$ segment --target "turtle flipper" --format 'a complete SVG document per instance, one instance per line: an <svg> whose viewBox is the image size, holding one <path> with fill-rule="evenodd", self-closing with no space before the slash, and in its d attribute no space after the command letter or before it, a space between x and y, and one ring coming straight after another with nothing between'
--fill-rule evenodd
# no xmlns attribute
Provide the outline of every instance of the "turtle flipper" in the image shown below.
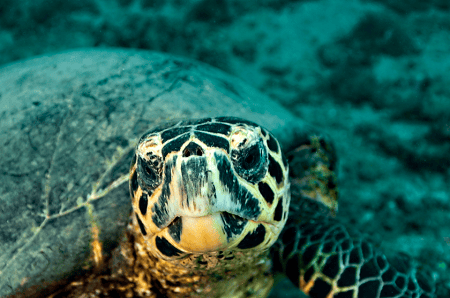
<svg viewBox="0 0 450 298"><path fill-rule="evenodd" d="M422 270L418 270L406 257L387 258L383 253L359 233L348 229L334 217L337 206L337 192L335 170L336 160L332 146L321 136L311 136L295 148L288 151L286 155L290 163L290 173L292 185L292 195L289 219L285 227L272 251L274 270L285 273L292 282L310 297L317 298L349 298L414 297L427 298L434 297L434 288L433 279Z"/></svg>
<svg viewBox="0 0 450 298"><path fill-rule="evenodd" d="M434 286L432 282L432 278L423 271L418 269L405 257L399 256L390 260L368 241L356 232L351 232L342 224L335 219L323 213L309 214L316 207L306 206L317 203L305 199L305 204L297 205L307 211L296 213L297 217L290 220L280 237L273 252L273 257L275 270L284 272L293 283L309 296L315 298L336 298L365 297L369 298L390 297L414 297L429 298L434 297Z"/></svg>

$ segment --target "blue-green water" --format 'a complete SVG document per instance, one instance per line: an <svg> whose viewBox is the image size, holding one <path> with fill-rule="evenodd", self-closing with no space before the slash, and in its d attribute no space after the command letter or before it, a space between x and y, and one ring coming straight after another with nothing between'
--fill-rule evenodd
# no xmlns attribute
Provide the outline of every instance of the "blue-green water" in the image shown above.
<svg viewBox="0 0 450 298"><path fill-rule="evenodd" d="M232 0L210 1L150 0L82 1L46 0L25 1L1 0L0 5L0 63L5 64L18 60L63 50L84 47L124 47L161 51L196 59L219 68L244 80L287 107L297 116L329 133L335 144L340 161L339 170L340 195L339 217L347 224L365 232L383 249L392 253L405 252L433 269L439 282L438 297L450 297L450 157L450 76L450 2L445 0L425 1L374 0L360 1L331 0L321 1L236 1ZM272 297L279 297L285 288L281 285Z"/></svg>

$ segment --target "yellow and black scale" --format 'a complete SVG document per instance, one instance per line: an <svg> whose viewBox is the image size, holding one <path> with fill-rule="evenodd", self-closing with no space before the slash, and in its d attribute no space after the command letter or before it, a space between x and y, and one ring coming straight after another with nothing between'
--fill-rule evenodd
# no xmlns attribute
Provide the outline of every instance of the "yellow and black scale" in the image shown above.
<svg viewBox="0 0 450 298"><path fill-rule="evenodd" d="M139 141L130 171L130 187L133 209L132 220L113 274L102 279L92 278L94 286L76 286L71 298L81 293L96 297L267 297L273 284L272 274L282 272L307 295L314 298L432 298L435 294L433 279L405 257L388 258L359 233L348 229L333 217L337 210L336 159L332 146L320 136L311 135L297 141L284 155L278 142L273 135L253 122L231 117L218 117L164 124L143 135Z"/></svg>

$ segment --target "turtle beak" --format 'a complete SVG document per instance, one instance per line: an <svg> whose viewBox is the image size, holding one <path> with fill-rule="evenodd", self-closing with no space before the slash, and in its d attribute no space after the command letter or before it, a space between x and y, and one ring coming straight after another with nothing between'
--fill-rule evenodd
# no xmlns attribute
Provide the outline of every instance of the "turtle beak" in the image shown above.
<svg viewBox="0 0 450 298"><path fill-rule="evenodd" d="M226 235L222 230L223 225L220 213L216 213L211 215L199 217L182 217L182 231L179 244L184 249L193 253L199 253L220 250L228 246L228 243Z"/></svg>

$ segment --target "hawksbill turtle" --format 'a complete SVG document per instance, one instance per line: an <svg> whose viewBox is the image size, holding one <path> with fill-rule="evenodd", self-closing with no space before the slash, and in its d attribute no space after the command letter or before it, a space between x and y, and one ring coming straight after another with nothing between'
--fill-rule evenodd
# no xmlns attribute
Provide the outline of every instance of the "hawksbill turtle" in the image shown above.
<svg viewBox="0 0 450 298"><path fill-rule="evenodd" d="M267 297L273 284L273 273L282 272L309 297L317 298L434 297L433 279L403 257L388 258L357 231L346 228L334 216L337 210L336 157L329 139L263 95L240 81L204 64L160 53L124 50L95 50L85 49L31 59L3 67L0 75L2 164L0 243L0 296L9 297Z"/></svg>

